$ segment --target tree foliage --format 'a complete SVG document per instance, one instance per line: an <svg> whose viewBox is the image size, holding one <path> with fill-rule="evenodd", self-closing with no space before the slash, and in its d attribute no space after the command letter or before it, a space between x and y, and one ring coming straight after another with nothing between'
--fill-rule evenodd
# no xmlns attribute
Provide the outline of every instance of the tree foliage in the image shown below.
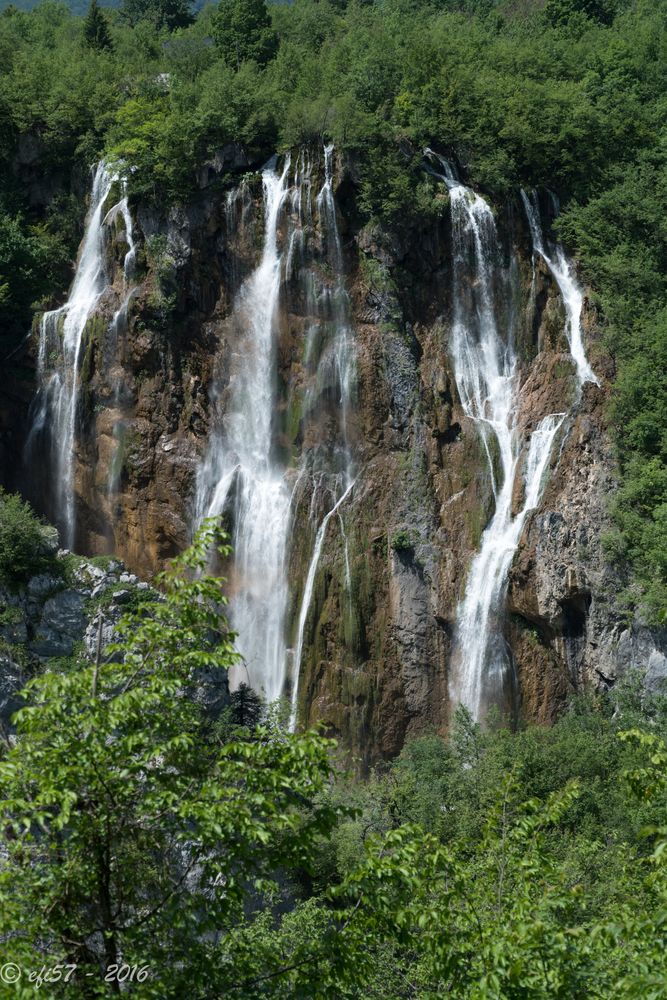
<svg viewBox="0 0 667 1000"><path fill-rule="evenodd" d="M238 70L243 62L251 60L263 66L271 56L275 48L271 22L265 0L220 0L212 18L213 36L226 63Z"/></svg>
<svg viewBox="0 0 667 1000"><path fill-rule="evenodd" d="M88 46L101 50L112 48L112 42L107 19L104 13L100 8L96 0L91 0L84 24L84 36Z"/></svg>
<svg viewBox="0 0 667 1000"><path fill-rule="evenodd" d="M46 997L108 997L122 991L141 1000L224 997L234 1000L369 1000L373 998L534 1000L662 997L667 989L667 698L647 695L641 677L630 677L609 698L581 700L551 729L532 727L515 734L500 726L484 732L460 709L450 739L428 734L407 744L397 760L359 783L334 766L334 743L314 733L288 734L272 716L262 724L260 700L242 687L231 701L232 725L219 726L210 715L236 656L225 619L222 580L205 575L212 544L228 555L225 536L209 521L188 551L158 581L162 596L141 602L120 622L118 640L94 661L67 662L31 680L0 763L0 812L5 845L0 872L0 926L5 958L27 976L14 995L30 996L30 972L37 971Z"/></svg>
<svg viewBox="0 0 667 1000"><path fill-rule="evenodd" d="M193 694L204 678L226 670L235 658L231 636L219 610L223 600L219 580L201 574L217 529L208 525L192 547L159 581L164 599L145 602L121 623L119 639L103 662L86 663L66 674L47 672L32 681L26 692L27 704L16 717L17 742L0 765L0 812L9 850L0 870L0 932L7 947L6 960L31 967L38 961L79 966L76 984L62 983L53 995L90 996L87 972L97 981L92 996L114 991L103 983L102 971L125 964L151 967L151 976L139 995L158 997L190 995L194 982L223 994L243 973L243 964L230 963L229 956L244 949L243 925L250 900L256 906L275 891L272 880L279 868L306 864L315 840L329 831L337 813L329 804L314 802L329 776L328 742L313 734L294 736L257 729L255 741L217 743L209 738L205 717ZM218 533L217 546L222 555L229 551Z"/></svg>
<svg viewBox="0 0 667 1000"><path fill-rule="evenodd" d="M12 586L26 582L30 576L48 568L52 562L52 551L48 544L55 532L44 525L36 516L28 503L22 500L20 496L7 493L0 488L0 582Z"/></svg>
<svg viewBox="0 0 667 1000"><path fill-rule="evenodd" d="M120 10L122 18L132 26L144 22L159 31L165 29L169 31L185 27L193 21L190 0L123 0Z"/></svg>

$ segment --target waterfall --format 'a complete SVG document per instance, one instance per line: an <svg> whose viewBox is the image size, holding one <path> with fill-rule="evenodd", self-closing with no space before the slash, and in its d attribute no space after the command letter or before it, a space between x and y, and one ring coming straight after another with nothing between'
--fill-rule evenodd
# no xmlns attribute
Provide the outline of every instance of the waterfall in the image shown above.
<svg viewBox="0 0 667 1000"><path fill-rule="evenodd" d="M324 182L313 203L313 164L304 150L293 165L288 156L279 174L274 160L263 170L264 240L259 264L240 286L229 323L233 341L222 354L221 373L212 389L212 418L208 442L197 476L194 520L227 512L232 522L233 564L230 571L229 616L244 663L231 677L232 686L244 678L270 702L282 697L291 679L292 725L295 721L304 630L327 526L352 489L354 469L347 423L354 387L354 353L333 189L333 146L324 149ZM299 383L287 387L287 400L280 397L277 348L279 300L293 290L310 320L304 328ZM289 644L287 614L292 589L287 578L295 513L309 502L308 533L313 532L314 542L296 623L294 641ZM282 410L299 412L303 439L300 454L280 443L279 423ZM230 233L238 223L235 208L239 195L232 191L227 202ZM331 419L336 428L323 439L317 422Z"/></svg>
<svg viewBox="0 0 667 1000"><path fill-rule="evenodd" d="M84 236L69 297L62 307L44 314L41 320L38 356L38 377L40 386L27 447L28 453L36 435L48 431L51 447L51 475L54 486L55 514L61 528L64 543L70 548L74 545L76 524L74 478L74 462L79 384L79 365L85 327L105 287L103 248L104 223L102 213L114 179L103 160L96 167Z"/></svg>
<svg viewBox="0 0 667 1000"><path fill-rule="evenodd" d="M457 665L459 673L452 691L453 700L468 707L475 718L479 718L486 704L502 704L506 697L509 665L502 629L503 602L509 569L520 539L526 516L539 502L544 476L554 440L566 415L562 413L545 416L531 436L523 473L524 501L521 510L513 517L511 507L512 491L519 464L519 452L515 445L507 467L503 466L504 481L500 492L496 494L496 509L482 536L479 550L470 567L464 597L457 614Z"/></svg>
<svg viewBox="0 0 667 1000"><path fill-rule="evenodd" d="M343 465L345 489L349 486L353 473L353 464L347 426L352 399L355 371L355 357L352 345L352 333L350 325L350 304L344 280L342 250L336 215L336 210L333 192L333 145L327 145L324 150L325 160L325 180L316 202L322 233L329 242L326 248L327 259L335 277L329 305L330 320L334 329L328 354L320 360L318 375L330 365L334 368L335 377L333 381L339 391L338 403L344 452Z"/></svg>
<svg viewBox="0 0 667 1000"><path fill-rule="evenodd" d="M133 222L129 207L127 194L125 192L120 201L108 211L103 221L104 226L114 222L119 214L123 219L125 238L128 248L124 258L123 269L125 287L134 276L136 264L136 246L134 238L134 229ZM124 193L127 189L126 180L122 179L121 184ZM119 179L115 176L112 180Z"/></svg>
<svg viewBox="0 0 667 1000"><path fill-rule="evenodd" d="M272 428L276 402L275 356L276 352L276 317L281 275L281 257L278 247L278 224L281 207L286 196L290 161L289 156L280 175L271 163L262 174L265 212L264 244L259 266L242 285L235 302L232 319L236 338L225 410L217 413L206 456L198 474L196 503L197 519L222 513L231 499L233 510L235 558L229 620L239 636L237 644L247 670L249 683L271 702L282 695L285 673L284 622L288 593L285 569L286 546L290 520L290 492L281 469L274 460Z"/></svg>
<svg viewBox="0 0 667 1000"><path fill-rule="evenodd" d="M306 622L312 599L313 590L327 528L334 514L338 513L343 541L346 586L349 597L351 586L351 579L347 538L341 508L354 486L354 466L348 433L348 419L351 406L355 376L355 360L350 323L350 306L344 279L342 251L333 192L333 144L325 147L325 181L317 197L316 203L322 234L328 241L325 251L328 262L335 276L333 288L326 290L326 307L322 312L322 319L332 327L332 334L318 361L314 386L309 395L308 405L312 405L313 394L322 391L323 384L332 382L338 389L337 407L339 416L343 454L335 464L337 469L332 482L330 476L325 478L327 489L333 492L334 502L318 527L302 596L293 653L290 728L295 729L297 720L299 684ZM316 487L312 494L311 509L317 495ZM311 339L308 344L308 358L312 354Z"/></svg>
<svg viewBox="0 0 667 1000"><path fill-rule="evenodd" d="M131 283L135 276L137 247L134 238L134 228L126 193L119 202L109 210L104 220L105 225L112 223L118 215L122 215L127 248L123 262L123 298L110 323L106 343L109 371L113 371L114 365L118 363L119 338L128 332L128 311L131 300L138 288ZM123 450L126 436L126 425L122 417L121 398L123 385L121 376L116 373L112 379L113 383L112 408L117 411L121 411L121 415L114 420L112 430L114 441L113 453L109 463L107 481L107 499L118 492L120 482ZM122 180L122 188L126 191L126 182ZM110 518L114 520L113 511Z"/></svg>
<svg viewBox="0 0 667 1000"><path fill-rule="evenodd" d="M576 366L580 385L587 382L599 383L586 357L582 339L581 319L583 304L583 292L577 280L574 266L566 257L560 245L556 243L547 253L541 226L538 200L535 192L529 197L522 189L521 194L532 237L534 253L542 257L560 289L567 316L566 332L571 354Z"/></svg>
<svg viewBox="0 0 667 1000"><path fill-rule="evenodd" d="M294 678L292 688L290 723L290 730L295 730L297 719L299 683L304 634L307 617L310 606L316 574L327 529L330 520L338 511L353 489L354 482L350 482L340 498L325 516L318 529L305 583L298 621L297 638L294 653Z"/></svg>
<svg viewBox="0 0 667 1000"><path fill-rule="evenodd" d="M473 191L460 183L445 160L427 150L431 173L436 173L448 187L451 207L453 263L453 317L450 348L459 397L466 416L476 425L485 452L495 503L493 514L481 537L480 548L469 569L464 596L458 608L450 690L453 702L465 705L477 719L488 705L505 701L514 680L503 634L503 615L508 573L528 512L537 506L552 446L566 415L561 413L545 416L530 437L527 456L522 463L523 443L517 424L521 389L512 326L508 320L503 334L496 319L503 314L499 298L505 290L495 223L489 205ZM523 503L521 509L513 515L513 494L519 474L523 482Z"/></svg>

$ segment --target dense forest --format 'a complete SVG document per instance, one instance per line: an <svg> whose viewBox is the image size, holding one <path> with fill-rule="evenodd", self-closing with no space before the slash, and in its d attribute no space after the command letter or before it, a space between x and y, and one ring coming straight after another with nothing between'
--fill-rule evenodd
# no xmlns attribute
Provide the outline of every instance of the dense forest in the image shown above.
<svg viewBox="0 0 667 1000"><path fill-rule="evenodd" d="M295 998L352 1000L537 998L647 1000L667 997L667 700L631 672L606 693L576 697L553 727L512 727L493 712L481 728L462 707L448 737L426 733L359 783L355 763L320 732L288 733L283 705L268 705L243 684L218 716L203 709L202 690L237 660L233 634L220 614L226 581L208 574L211 544L228 556L230 542L215 523L206 523L191 549L126 609L112 657L66 656L31 680L0 759L2 996L91 998L127 992L141 998ZM83 10L46 0L29 12L9 3L0 15L0 349L9 367L38 310L54 306L69 282L83 227L90 166L102 156L121 165L132 204L177 204L196 192L201 165L226 144L239 143L257 168L274 153L331 140L357 171L359 213L391 233L413 232L444 211L441 184L423 168L424 147L439 150L494 207L522 189L549 189L561 205L554 229L580 267L614 373L609 409L619 484L609 503L615 526L603 541L625 584L620 600L628 616L664 625L667 588L667 0L308 0L266 5L264 0L221 0L196 12L185 0L124 0L116 11L93 2ZM10 593L36 575L72 572L42 547L41 526L24 503L0 494L0 584ZM49 178L67 178L53 198Z"/></svg>

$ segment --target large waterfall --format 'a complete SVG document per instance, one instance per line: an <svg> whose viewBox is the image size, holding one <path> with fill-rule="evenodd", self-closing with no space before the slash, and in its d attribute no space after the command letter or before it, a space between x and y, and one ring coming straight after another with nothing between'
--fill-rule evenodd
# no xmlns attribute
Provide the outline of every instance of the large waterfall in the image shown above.
<svg viewBox="0 0 667 1000"><path fill-rule="evenodd" d="M293 728L304 692L302 678L311 676L312 641L321 605L321 561L335 546L340 577L331 593L334 600L351 603L353 584L346 523L355 489L358 421L355 413L356 351L334 192L334 152L328 145L319 158L307 150L270 161L263 170L261 207L246 180L228 194L220 244L230 305L215 328L220 337L209 384L209 430L198 464L190 524L194 529L206 516L223 515L232 535L233 557L228 568L229 615L243 660L231 677L232 687L246 680L270 702L286 697ZM450 355L461 407L478 434L494 505L470 565L458 606L450 672L450 696L480 718L490 704L508 705L513 700L515 680L505 635L507 577L530 510L538 507L549 463L567 424L567 413L551 412L528 424L525 418L531 404L523 388L525 372L515 340L519 258L513 253L508 266L489 204L459 180L445 159L427 150L426 165L448 188L451 210L452 258ZM143 296L142 281L135 276L136 238L122 181L119 201L104 212L116 177L101 163L95 173L84 238L68 301L41 319L38 362L39 382L28 449L46 446L55 517L70 548L76 541L75 475L82 377L94 371L92 402L103 405L101 475L93 485L108 523L123 512L124 437L135 432L133 376L127 317L132 295ZM583 292L561 247L542 232L537 197L522 194L533 242L534 259L542 258L561 294L566 316L565 332L580 384L597 380L585 356L582 329ZM124 230L123 273L104 273L111 227ZM93 314L104 315L104 337L96 337L94 355L86 352ZM261 249L254 247L259 212L263 229Z"/></svg>
<svg viewBox="0 0 667 1000"><path fill-rule="evenodd" d="M272 700L280 696L284 680L285 645L284 624L287 595L285 556L290 518L290 491L282 471L274 460L272 426L276 395L275 358L276 354L275 317L281 278L281 258L278 248L278 216L287 192L289 156L280 175L270 165L263 173L265 220L264 245L259 266L242 286L234 307L235 344L225 408L216 414L217 421L210 438L208 451L198 477L197 516L220 514L230 498L233 502L235 560L230 618L239 635L238 646L247 667L250 683Z"/></svg>
<svg viewBox="0 0 667 1000"><path fill-rule="evenodd" d="M76 504L74 476L82 352L84 347L86 326L94 312L107 283L104 252L105 229L113 224L119 214L122 218L128 248L124 261L125 297L111 324L107 351L113 355L118 331L125 323L129 300L132 293L129 282L133 275L136 252L131 218L126 195L105 214L104 207L116 177L102 160L95 170L85 230L74 278L67 301L60 308L44 313L41 319L38 355L38 392L33 405L33 419L25 453L31 462L39 439L46 440L49 488L53 515L59 526L64 543L72 548L76 541Z"/></svg>
<svg viewBox="0 0 667 1000"><path fill-rule="evenodd" d="M303 152L293 167L288 155L279 173L273 160L263 171L264 239L259 266L245 279L236 295L218 378L212 392L212 419L208 442L197 478L195 521L225 512L231 519L234 560L230 575L230 621L237 633L243 664L231 679L234 685L245 679L271 703L286 693L286 684L291 676L292 724L296 719L296 703L305 623L326 527L352 488L352 469L347 429L347 416L353 380L353 349L342 271L342 255L332 188L332 148L325 148L325 181L313 205L312 192L313 165ZM289 399L279 401L277 304L289 285L296 285L310 321L303 335L303 385L289 390ZM295 593L288 580L289 553L297 507L308 502L315 538L292 643L288 635L288 604ZM303 427L318 422L324 410L334 407L336 430L327 436L305 432L300 457L279 446L278 403L300 412ZM231 209L240 198L233 192L228 203ZM315 239L315 230L319 230L319 246L309 246ZM313 257L329 266L312 266Z"/></svg>
<svg viewBox="0 0 667 1000"><path fill-rule="evenodd" d="M430 151L426 151L430 167L447 185L451 204L453 267L453 319L450 348L460 401L466 415L476 425L484 448L494 497L494 509L469 570L464 595L458 609L450 688L452 702L464 704L477 719L490 704L507 704L512 698L514 681L503 629L504 603L508 573L528 512L538 505L553 444L566 415L558 412L543 417L526 442L518 427L521 387L511 317L504 317L504 301L508 298L493 214L485 200L458 181L448 163ZM581 379L593 378L583 351L580 322L582 297L562 254L554 265L546 256L534 215L529 215L536 249L544 256L558 282L567 308L569 344ZM512 508L518 476L523 478L523 500L519 511Z"/></svg>

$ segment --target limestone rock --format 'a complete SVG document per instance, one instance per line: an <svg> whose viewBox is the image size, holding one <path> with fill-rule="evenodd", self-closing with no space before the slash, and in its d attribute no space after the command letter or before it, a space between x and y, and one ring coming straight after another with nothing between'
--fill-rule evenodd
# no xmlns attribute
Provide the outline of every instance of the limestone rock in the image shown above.
<svg viewBox="0 0 667 1000"><path fill-rule="evenodd" d="M82 638L86 622L86 617L84 611L86 598L84 593L71 590L64 590L45 601L41 617L29 646L30 650L39 657L47 657L68 656L72 654L74 644Z"/></svg>
<svg viewBox="0 0 667 1000"><path fill-rule="evenodd" d="M348 506L327 532L309 610L301 683L304 722L322 720L365 766L398 753L406 737L423 729L444 731L449 723L449 669L456 615L470 565L494 506L493 488L477 427L466 417L452 376L448 342L452 327L450 218L402 220L401 233L384 232L377 224L360 229L355 190L360 166L352 161L341 166L337 190L342 255L356 349L355 403L347 429L356 464L356 484ZM231 312L236 297L259 259L264 224L260 184L249 178L233 193L221 187L225 173L246 168L245 152L232 144L216 152L199 175L200 190L180 207L136 207L136 240L141 261L152 238L165 250L160 265L140 271L121 331L111 324L126 291L117 252L109 248L110 287L99 302L99 330L88 342L75 480L79 516L78 545L89 554L118 554L128 566L83 567L64 597L51 594L47 582L35 582L26 628L46 656L83 640L90 656L96 647L96 618L86 621L87 600L97 601L112 584L130 587L164 567L189 541L198 463L218 408L224 407L231 358L239 343ZM560 296L544 263L533 262L529 231L515 205L498 206L496 224L503 246L516 248L516 305L523 312L518 328L522 397L519 430L531 431L547 413L571 412L550 462L541 503L527 518L508 582L505 635L515 663L523 717L545 722L554 718L570 692L609 683L632 666L646 665L650 687L663 675L665 636L641 630L629 634L616 597L622 586L604 553L601 540L610 523L606 504L615 487L615 466L605 415L610 363L600 346L595 314L589 308L583 324L603 385L586 384L580 397L573 381ZM279 400L274 440L297 479L305 447L332 447L332 379L317 388L324 402L316 419L310 412L304 334L313 328L313 301L292 273L286 276L276 320ZM303 486L296 496L289 576L294 586L286 630L293 638L314 535L310 509L322 521L315 489ZM122 607L122 590L104 612L103 646L110 642ZM391 540L401 530L415 534L410 553L393 548ZM523 485L517 482L512 503L520 509ZM308 221L318 242L317 218ZM214 376L221 390L210 397Z"/></svg>

